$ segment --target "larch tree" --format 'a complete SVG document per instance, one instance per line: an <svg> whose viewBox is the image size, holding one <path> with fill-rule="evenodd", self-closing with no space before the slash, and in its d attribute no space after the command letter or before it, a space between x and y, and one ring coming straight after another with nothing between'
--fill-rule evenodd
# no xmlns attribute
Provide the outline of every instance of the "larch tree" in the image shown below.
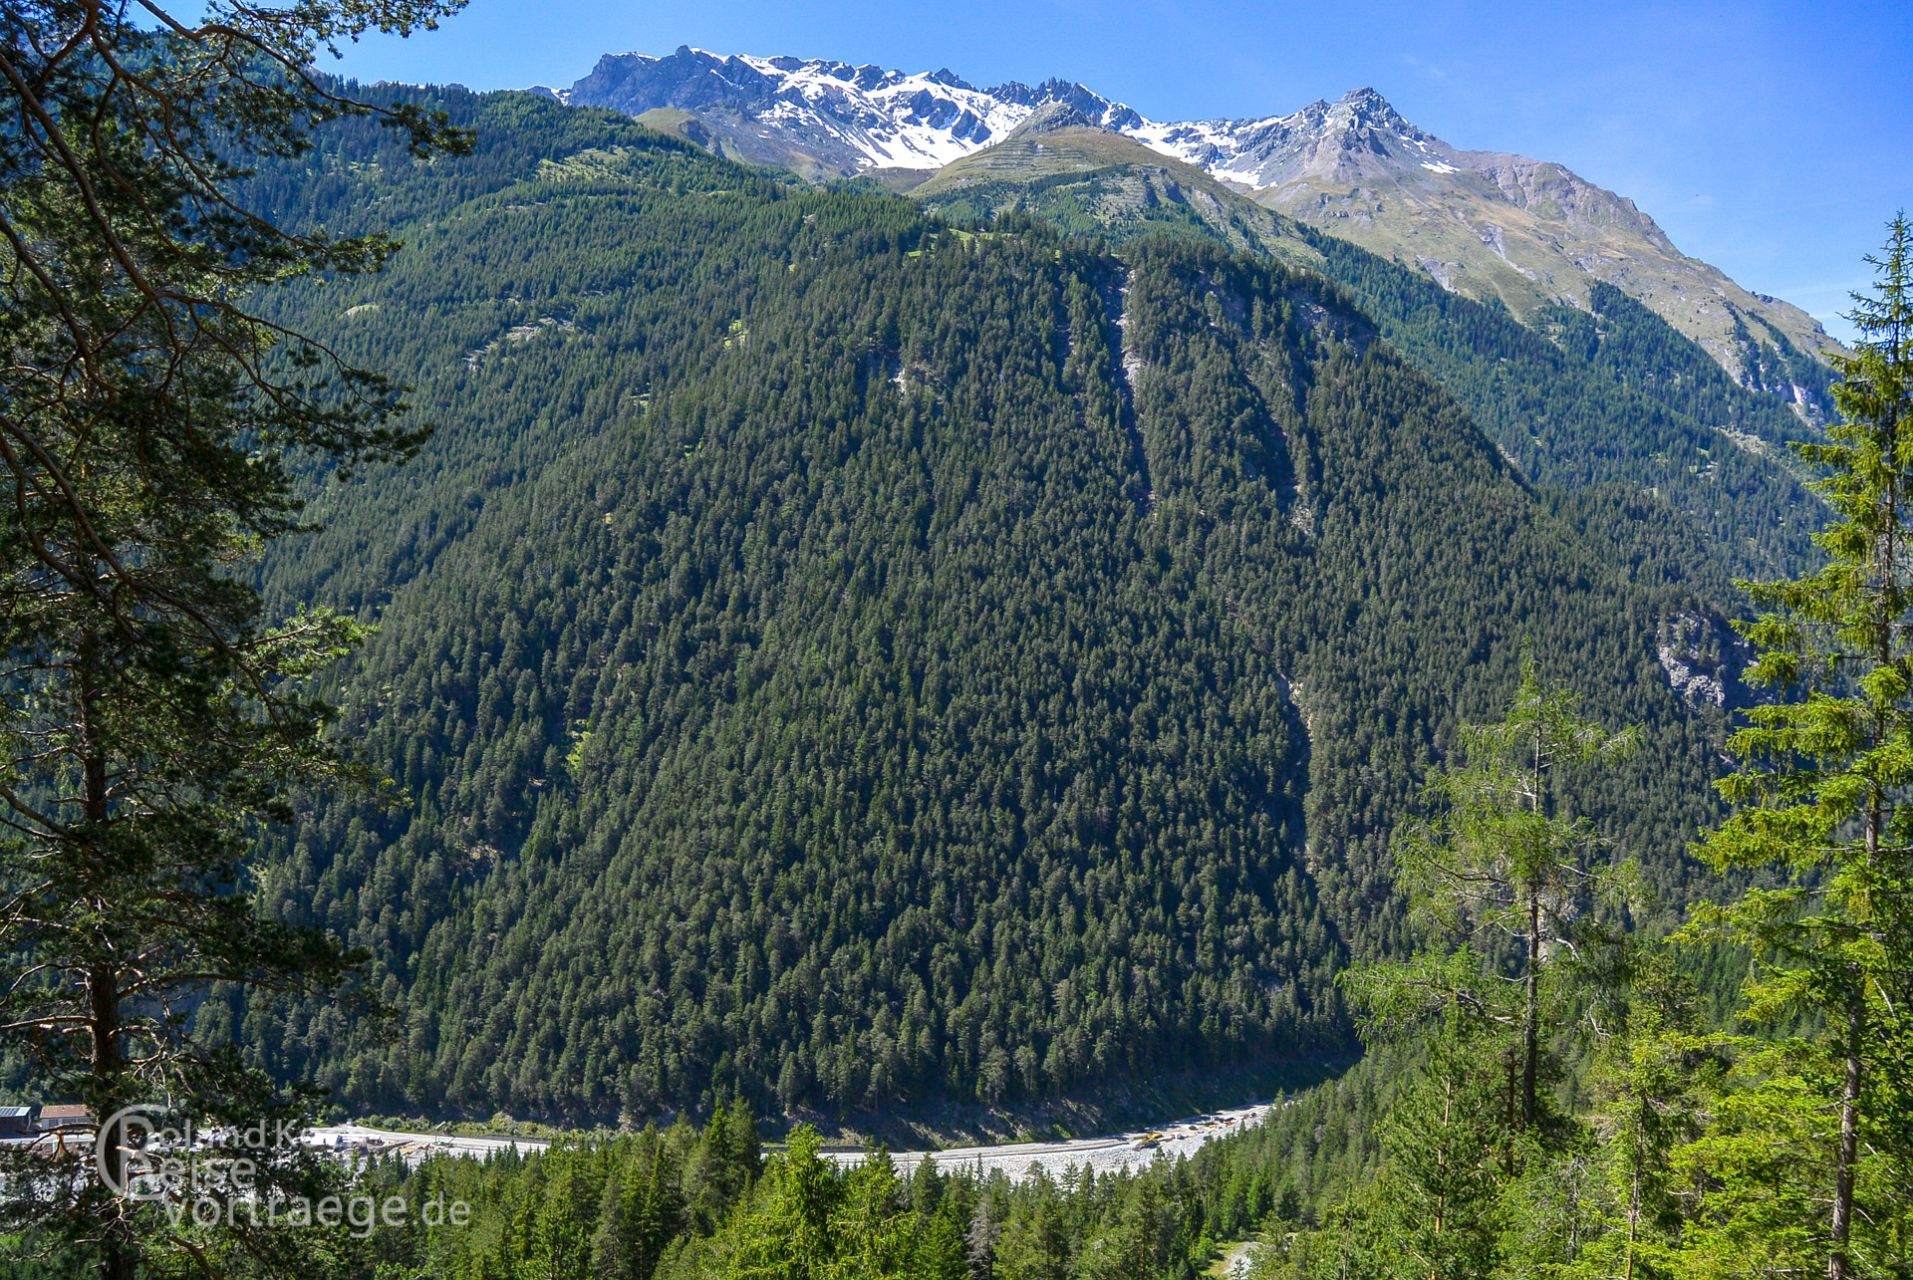
<svg viewBox="0 0 1913 1280"><path fill-rule="evenodd" d="M1432 952L1400 965L1356 966L1343 980L1373 1034L1387 1038L1434 1013L1453 1007L1512 1036L1507 1121L1513 1131L1531 1130L1541 1118L1540 1077L1548 1032L1543 980L1549 964L1572 951L1601 903L1627 884L1588 823L1567 809L1565 774L1617 761L1636 746L1635 731L1610 732L1583 716L1572 692L1543 682L1531 658L1524 658L1521 682L1501 722L1465 728L1459 758L1440 771L1429 786L1437 814L1400 843L1401 876L1419 912L1433 922L1437 936L1460 944L1446 955Z"/></svg>

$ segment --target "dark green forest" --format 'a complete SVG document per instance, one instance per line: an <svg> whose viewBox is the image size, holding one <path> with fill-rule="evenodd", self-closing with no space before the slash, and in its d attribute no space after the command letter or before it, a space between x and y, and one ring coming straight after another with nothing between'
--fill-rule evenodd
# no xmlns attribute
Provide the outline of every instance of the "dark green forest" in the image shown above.
<svg viewBox="0 0 1913 1280"><path fill-rule="evenodd" d="M1686 842L1708 819L1723 709L1671 690L1656 649L1674 642L1724 667L1718 569L1662 573L1623 502L1589 462L1584 489L1540 489L1501 458L1454 395L1399 354L1351 295L1315 276L1188 238L1085 242L1012 216L966 230L879 192L811 188L716 160L616 117L522 96L446 94L444 104L479 137L471 159L419 162L370 127L333 129L303 165L262 174L259 192L290 222L391 226L409 244L381 277L287 291L285 318L405 380L437 435L405 472L314 490L319 534L286 543L264 570L269 603L329 599L380 628L334 684L346 738L406 796L396 809L323 802L271 862L261 891L273 911L367 947L397 1020L371 1027L328 1005L208 1007L201 1020L280 1069L310 1073L348 1107L578 1121L645 1118L736 1091L764 1111L1041 1101L1164 1070L1308 1067L1351 1052L1353 1027L1330 979L1348 958L1398 947L1403 919L1386 845L1460 721L1501 704L1523 642L1613 719L1649 726L1653 747L1590 806L1671 903L1687 894Z"/></svg>
<svg viewBox="0 0 1913 1280"><path fill-rule="evenodd" d="M18 103L0 137L0 458L12 490L0 527L0 935L0 1084L43 1129L0 1145L0 1267L24 1280L220 1275L321 1280L1196 1280L1913 1277L1913 591L1913 225L1897 216L1851 319L1861 340L1826 361L1740 333L1752 390L1615 288L1521 322L1344 244L1092 139L1108 167L1015 180L1017 150L909 199L864 180L814 187L549 96L347 84L309 75L327 44L433 26L450 0L371 0L138 23L66 0L0 5L0 69ZM937 1169L820 1135L1055 1132L1273 1095L1264 1117L1179 1159L1142 1131L1100 1149L1118 1171ZM299 1141L311 1118L386 1115L418 1129L501 1127L553 1140L476 1159Z"/></svg>
<svg viewBox="0 0 1913 1280"><path fill-rule="evenodd" d="M1589 310L1555 306L1525 326L1502 306L1452 293L1421 272L1254 205L1211 184L1195 190L1154 171L1161 158L1134 148L1146 160L1020 181L1009 178L918 193L927 208L958 219L1032 218L1081 236L1101 236L1120 242L1146 237L1228 244L1318 271L1341 286L1401 355L1448 390L1500 450L1552 501L1571 501L1576 511L1598 490L1587 519L1654 580L1704 580L1728 603L1727 578L1797 567L1807 554L1814 510L1783 444L1810 431L1785 401L1735 384L1711 357L1638 302L1605 283L1592 286ZM1792 381L1808 390L1806 416L1821 421L1830 410L1827 368L1776 334L1768 336ZM1605 515L1625 508L1646 527L1630 530ZM1782 372L1761 369L1758 378L1773 382Z"/></svg>

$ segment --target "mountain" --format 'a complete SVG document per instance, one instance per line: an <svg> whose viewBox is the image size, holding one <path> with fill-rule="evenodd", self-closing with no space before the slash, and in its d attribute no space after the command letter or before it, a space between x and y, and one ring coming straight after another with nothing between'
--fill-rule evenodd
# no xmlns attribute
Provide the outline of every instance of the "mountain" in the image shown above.
<svg viewBox="0 0 1913 1280"><path fill-rule="evenodd" d="M1784 445L1804 429L1786 402L1741 387L1705 352L1650 310L1609 284L1595 282L1581 308L1547 303L1520 322L1494 298L1482 303L1443 288L1425 274L1298 223L1185 162L1173 160L1129 137L1095 128L1065 105L1041 108L1007 138L908 187L913 200L960 224L1033 217L1065 231L1125 242L1155 235L1211 241L1328 277L1345 290L1403 355L1460 401L1520 474L1550 492L1579 494L1604 485L1639 511L1654 543L1677 540L1682 548L1670 559L1651 546L1638 551L1692 578L1710 563L1717 572L1715 598L1725 608L1736 601L1724 584L1732 577L1767 576L1802 562L1815 508Z"/></svg>
<svg viewBox="0 0 1913 1280"><path fill-rule="evenodd" d="M1245 182L1258 201L1386 256L1417 266L1450 288L1478 299L1497 297L1522 318L1555 301L1586 306L1593 283L1611 284L1647 306L1701 346L1744 385L1775 393L1815 420L1823 416L1825 377L1813 358L1831 343L1816 321L1790 304L1745 290L1712 266L1683 254L1634 202L1595 185L1557 164L1499 152L1458 150L1402 119L1377 92L1360 88L1333 105L1317 102L1292 116L1231 128L1218 137L1173 125L1151 140L1158 146Z"/></svg>
<svg viewBox="0 0 1913 1280"><path fill-rule="evenodd" d="M1724 716L1709 681L1732 669L1708 564L1681 541L1684 518L1603 483L1540 488L1508 461L1467 409L1327 276L1209 236L1074 237L1025 214L964 226L867 184L811 187L720 159L619 116L531 95L383 88L477 131L469 160L423 163L369 120L329 132L321 149L259 176L260 194L289 224L386 228L408 246L379 277L287 287L282 318L411 385L415 412L438 432L403 474L314 485L315 534L273 555L262 580L276 608L325 601L378 621L377 635L332 679L343 736L395 785L396 806L317 802L261 868L260 901L363 946L394 1020L357 1022L331 1004L207 1006L256 1064L316 1078L352 1108L616 1123L742 1095L762 1110L852 1115L1107 1098L1182 1074L1258 1080L1347 1052L1351 1032L1332 977L1349 956L1393 953L1406 937L1389 842L1464 720L1490 717L1511 691L1524 641L1607 722L1644 724L1648 747L1587 798L1588 815L1672 902L1686 894L1685 841L1708 816ZM1061 147L1086 118L1060 111L1010 143ZM1157 156L1162 183L1213 183ZM1379 278L1438 287L1366 254Z"/></svg>
<svg viewBox="0 0 1913 1280"><path fill-rule="evenodd" d="M1040 213L1049 223L1069 232L1128 239L1147 234L1192 235L1269 256L1289 265L1326 273L1326 260L1294 220L1258 206L1191 164L1168 157L1123 134L1105 130L1065 103L1050 103L1038 109L1000 142L952 163L923 180L903 187L915 200L953 220L984 219L1015 210Z"/></svg>
<svg viewBox="0 0 1913 1280"><path fill-rule="evenodd" d="M684 47L661 59L640 54L606 55L591 73L555 97L567 103L605 107L638 117L657 110L691 112L709 133L715 150L735 158L792 168L811 176L843 176L873 168L933 169L1004 138L1043 104L1065 104L1103 128L1131 128L1143 123L1135 113L1075 85L1053 80L1034 87L1012 83L981 91L947 70L912 75L865 65L781 57L720 56Z"/></svg>
<svg viewBox="0 0 1913 1280"><path fill-rule="evenodd" d="M1831 342L1815 321L1791 304L1744 289L1715 268L1682 253L1635 203L1591 183L1559 165L1499 152L1459 150L1405 120L1373 89L1356 89L1334 104L1318 101L1292 114L1247 120L1157 123L1082 86L1057 80L977 89L946 70L914 75L840 62L717 55L682 47L671 56L611 55L559 97L570 103L611 108L659 123L731 157L790 168L814 179L890 169L935 170L1002 142L1041 107L1063 103L1087 126L1118 132L1199 169L1283 213L1424 271L1448 288L1478 300L1497 298L1524 320L1558 302L1586 309L1594 284L1607 283L1642 303L1699 345L1742 385L1778 396L1811 423L1824 420L1826 374L1817 357Z"/></svg>

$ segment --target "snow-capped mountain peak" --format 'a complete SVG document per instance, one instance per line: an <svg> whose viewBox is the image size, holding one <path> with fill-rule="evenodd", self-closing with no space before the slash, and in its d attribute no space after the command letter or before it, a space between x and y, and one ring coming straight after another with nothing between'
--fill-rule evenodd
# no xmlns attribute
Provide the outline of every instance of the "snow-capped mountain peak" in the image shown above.
<svg viewBox="0 0 1913 1280"><path fill-rule="evenodd" d="M1804 312L1746 292L1713 267L1681 255L1658 226L1630 201L1553 164L1506 153L1458 150L1404 119L1382 95L1367 86L1284 115L1158 123L1073 81L976 87L947 69L911 73L823 59L722 55L682 46L669 56L609 55L569 90L547 91L573 105L607 107L641 117L728 157L826 179L880 169L939 170L1007 139L1027 122L1044 130L1098 128L1127 135L1147 148L1193 165L1264 206L1425 270L1443 286L1478 297L1495 295L1519 315L1558 302L1586 304L1590 280L1606 281L1633 294L1710 350L1729 372L1756 385L1765 358L1747 354L1745 314L1805 352L1819 349L1826 337Z"/></svg>
<svg viewBox="0 0 1913 1280"><path fill-rule="evenodd" d="M1099 127L1129 135L1156 150L1197 165L1225 181L1253 188L1300 167L1335 170L1340 154L1366 148L1387 155L1407 146L1431 153L1430 164L1452 165L1450 156L1431 154L1439 141L1406 123L1374 89L1357 89L1333 104L1320 100L1291 114L1257 119L1158 123L1077 83L1052 78L1034 86L1016 82L980 89L946 68L914 73L830 60L717 54L683 45L671 55L607 54L589 76L554 95L569 103L609 107L635 115L662 108L692 112L718 128L732 151L748 159L773 160L822 173L848 174L875 168L935 169L1000 141L1046 104L1060 103Z"/></svg>
<svg viewBox="0 0 1913 1280"><path fill-rule="evenodd" d="M1405 121L1373 88L1355 89L1333 104L1320 99L1290 114L1249 120L1218 120L1146 125L1130 132L1146 145L1207 170L1217 178L1252 190L1303 175L1357 181L1379 166L1408 161L1442 172L1457 172L1456 153L1437 138Z"/></svg>
<svg viewBox="0 0 1913 1280"><path fill-rule="evenodd" d="M604 106L634 114L670 107L710 117L743 136L733 139L734 148L750 156L753 142L780 142L810 158L824 171L847 173L878 167L937 168L1000 140L1045 102L1064 101L1111 129L1142 122L1137 114L1078 85L1054 80L1032 87L1016 83L980 90L947 69L913 73L828 60L716 54L686 46L663 58L640 54L606 55L592 72L558 97L574 104Z"/></svg>

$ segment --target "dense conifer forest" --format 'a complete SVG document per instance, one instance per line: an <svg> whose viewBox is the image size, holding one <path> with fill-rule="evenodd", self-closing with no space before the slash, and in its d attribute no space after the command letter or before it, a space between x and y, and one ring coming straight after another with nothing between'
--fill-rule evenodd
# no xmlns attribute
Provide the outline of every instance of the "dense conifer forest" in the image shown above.
<svg viewBox="0 0 1913 1280"><path fill-rule="evenodd" d="M1807 553L1813 508L1783 447L1807 429L1786 401L1736 385L1707 354L1638 302L1605 283L1593 286L1588 311L1557 305L1521 323L1504 308L1448 291L1424 273L1253 205L1195 174L1158 175L1159 157L1135 147L1096 157L1108 163L1083 174L1004 176L955 188L934 182L915 194L927 208L958 219L1032 218L1068 231L1120 241L1148 237L1227 244L1323 274L1341 286L1404 358L1441 383L1524 475L1554 495L1602 490L1596 509L1630 508L1654 533L1601 521L1603 537L1620 537L1628 559L1648 562L1650 577L1709 578L1727 600L1726 578L1796 566ZM1829 411L1826 367L1773 334L1790 380L1803 389L1802 413L1817 422ZM1660 556L1641 537L1677 540L1676 555Z"/></svg>
<svg viewBox="0 0 1913 1280"><path fill-rule="evenodd" d="M396 808L320 804L266 873L271 908L373 952L375 988L403 1009L375 1030L323 1005L201 1012L260 1059L310 1071L347 1106L582 1121L644 1118L734 1091L764 1111L1038 1101L1165 1069L1305 1066L1350 1052L1353 1025L1330 979L1349 958L1396 947L1403 920L1386 844L1460 720L1499 705L1523 644L1615 718L1650 726L1652 747L1589 806L1671 902L1686 894L1685 842L1708 819L1722 708L1671 688L1657 652L1672 643L1701 667L1722 666L1718 570L1666 575L1592 526L1629 522L1603 488L1542 489L1500 456L1455 397L1397 353L1349 294L1313 275L1184 237L1107 246L1011 217L964 229L879 192L810 188L715 160L619 118L520 95L446 95L480 142L469 160L418 162L373 130L336 130L305 164L259 180L286 220L390 226L410 244L381 277L297 292L286 316L404 379L438 434L405 473L316 491L321 532L274 555L265 576L269 600L328 599L377 621L380 632L337 678L346 734L406 797Z"/></svg>
<svg viewBox="0 0 1913 1280"><path fill-rule="evenodd" d="M341 84L307 74L324 43L431 24L455 3L373 0L146 28L57 0L0 6L0 64L22 112L0 139L0 449L14 497L1 531L1 926L8 943L0 1081L9 1098L80 1098L0 1148L0 1260L22 1280L192 1275L350 1280L1084 1280L1913 1277L1913 671L1905 555L1913 498L1913 225L1897 216L1852 318L1861 340L1821 369L1775 333L1746 388L1618 289L1518 319L1286 219L1186 204L1177 171L1097 170L897 195L866 181L814 187L549 96ZM822 1133L1019 1127L1039 1116L1118 1115L1165 1081L1283 1090L1258 1125L1109 1174L1057 1164L1017 1179L827 1143ZM315 1111L543 1126L544 1149L385 1155L298 1141Z"/></svg>

